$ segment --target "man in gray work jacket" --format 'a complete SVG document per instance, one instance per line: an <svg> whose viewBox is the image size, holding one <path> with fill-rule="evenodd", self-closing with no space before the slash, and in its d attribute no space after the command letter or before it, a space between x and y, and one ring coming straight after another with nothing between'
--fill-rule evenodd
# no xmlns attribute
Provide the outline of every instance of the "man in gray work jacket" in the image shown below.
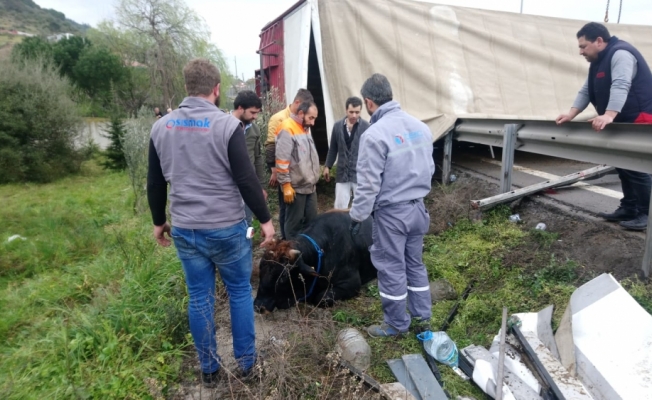
<svg viewBox="0 0 652 400"><path fill-rule="evenodd" d="M358 153L360 138L369 126L368 122L360 118L360 114L362 106L362 100L357 97L351 97L347 99L345 104L346 116L343 120L336 122L333 128L331 136L331 141L323 173L326 181L330 182L330 171L337 157L337 168L334 209L345 209L349 208L349 203L355 189L356 183Z"/></svg>
<svg viewBox="0 0 652 400"><path fill-rule="evenodd" d="M267 184L265 175L264 158L261 143L261 133L255 121L262 108L262 102L255 92L249 90L245 90L238 93L234 101L234 109L231 114L240 120L244 124L245 139L249 159L254 168L259 181L262 187ZM249 226L252 226L253 218L253 214L250 208L245 205L245 218ZM264 198L267 199L267 192L263 189Z"/></svg>
<svg viewBox="0 0 652 400"><path fill-rule="evenodd" d="M591 122L594 130L599 131L612 122L620 122L652 124L652 72L640 52L630 44L611 35L606 27L598 23L587 23L577 34L580 53L590 64L588 77L569 112L558 117L557 124L562 124L573 119L592 102L598 114ZM619 207L614 213L599 213L598 215L609 221L619 221L622 227L633 230L645 230L647 226L652 180L649 174L640 172L616 168L621 182L623 194Z"/></svg>
<svg viewBox="0 0 652 400"><path fill-rule="evenodd" d="M422 199L430 192L432 176L434 172L432 134L425 124L401 110L400 105L392 99L392 92L390 84L385 76L375 73L362 86L361 93L368 111L372 115L369 127L361 139L357 170L357 185L350 214L352 221L350 229L353 236L357 235L361 221L373 215L371 259L378 272L378 283L384 316L384 323L366 328L371 337L396 336L407 332L411 322L406 310L406 305L419 330L428 329L431 316L431 302L428 275L422 260L423 239L428 230L430 218Z"/></svg>
<svg viewBox="0 0 652 400"><path fill-rule="evenodd" d="M217 353L214 318L216 276L218 272L225 285L229 298L234 355L243 377L251 374L256 358L254 319L250 280L252 268L252 249L246 237L247 225L244 219L244 203L248 206L260 221L264 246L273 239L274 230L261 187L247 155L244 132L240 120L219 110L220 71L206 59L196 59L189 62L183 70L186 90L188 94L177 109L159 119L153 126L150 139L147 193L154 226L154 237L160 246L170 246L170 240L165 234L172 237L184 272L189 296L188 312L190 329L199 358L203 384L207 387L215 387L222 372L220 357ZM170 211L173 227L166 221L167 188L170 184Z"/></svg>

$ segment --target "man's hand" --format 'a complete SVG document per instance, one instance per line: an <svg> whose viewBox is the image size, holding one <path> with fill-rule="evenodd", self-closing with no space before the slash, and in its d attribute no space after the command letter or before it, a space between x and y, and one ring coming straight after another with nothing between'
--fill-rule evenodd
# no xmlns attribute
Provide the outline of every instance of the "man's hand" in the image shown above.
<svg viewBox="0 0 652 400"><path fill-rule="evenodd" d="M292 188L291 183L284 183L282 186L283 194L284 198L284 202L288 204L292 204L294 201L296 194L295 195L295 190Z"/></svg>
<svg viewBox="0 0 652 400"><path fill-rule="evenodd" d="M276 168L271 168L271 176L269 182L269 186L272 187L276 187L278 183L277 178L277 173Z"/></svg>
<svg viewBox="0 0 652 400"><path fill-rule="evenodd" d="M268 198L268 194L266 190L264 188L263 190L263 194L265 202L267 202Z"/></svg>
<svg viewBox="0 0 652 400"><path fill-rule="evenodd" d="M561 125L567 122L569 122L573 120L581 111L580 109L573 107L572 106L568 113L559 115L556 120L557 125Z"/></svg>
<svg viewBox="0 0 652 400"><path fill-rule="evenodd" d="M171 241L165 237L166 232L168 237L170 237L171 227L167 221L164 225L158 226L154 226L153 235L160 246L167 247L171 246Z"/></svg>
<svg viewBox="0 0 652 400"><path fill-rule="evenodd" d="M613 119L615 118L609 115L605 114L594 118L588 121L592 123L592 128L597 132L601 131L602 130L609 124L613 123Z"/></svg>
<svg viewBox="0 0 652 400"><path fill-rule="evenodd" d="M323 176L326 182L330 182L330 173L329 168L325 167L323 172Z"/></svg>
<svg viewBox="0 0 652 400"><path fill-rule="evenodd" d="M361 225L361 222L353 220L351 220L350 229L349 227L352 237L355 237L358 233L360 229Z"/></svg>
<svg viewBox="0 0 652 400"><path fill-rule="evenodd" d="M561 125L567 122L569 122L574 118L569 114L562 114L558 116L556 120L557 125Z"/></svg>
<svg viewBox="0 0 652 400"><path fill-rule="evenodd" d="M273 226L271 218L269 221L265 223L260 225L261 229L261 234L264 240L263 241L260 246L261 247L265 247L270 244L273 240L275 233L274 227Z"/></svg>

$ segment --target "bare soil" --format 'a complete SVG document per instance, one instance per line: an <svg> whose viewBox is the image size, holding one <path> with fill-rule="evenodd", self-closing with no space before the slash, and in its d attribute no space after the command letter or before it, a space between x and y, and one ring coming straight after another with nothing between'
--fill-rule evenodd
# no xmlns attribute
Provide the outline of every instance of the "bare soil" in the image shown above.
<svg viewBox="0 0 652 400"><path fill-rule="evenodd" d="M332 352L335 342L334 334L337 330L330 310L302 306L266 315L256 315L257 348L262 355L261 376L244 383L235 377L235 361L233 357L228 300L223 289L218 292L219 299L215 317L218 326L217 337L223 363L231 378L217 389L209 390L201 388L199 368L193 352L185 367L184 380L178 389L168 397L176 399L264 398L277 399L281 390L293 392L292 398L308 397L323 399L367 399L379 398L338 367L336 356ZM549 203L543 204L535 196L534 200L524 199L513 211L520 213L524 229L533 229L540 222L547 224L547 231L559 235L545 250L554 252L558 259L576 260L578 281L583 282L602 273L612 273L619 281L627 278L638 279L644 248L644 236L632 234L573 210L563 211ZM470 201L488 197L496 193L499 186L457 171L458 180L453 185L442 187L435 184L426 202L431 218L430 234L437 235L454 225L460 218L480 219L483 215L469 208ZM529 239L503 259L503 264L527 265L531 268L543 268L547 261L537 256L542 244ZM322 181L318 186L318 208L320 213L331 209L334 201L334 181L327 183ZM279 226L277 192L270 190L270 208L274 216L275 226ZM372 299L353 299L362 307ZM258 275L255 267L252 282L255 291ZM259 250L254 253L254 266L262 254ZM312 377L311 381L305 380L306 375Z"/></svg>

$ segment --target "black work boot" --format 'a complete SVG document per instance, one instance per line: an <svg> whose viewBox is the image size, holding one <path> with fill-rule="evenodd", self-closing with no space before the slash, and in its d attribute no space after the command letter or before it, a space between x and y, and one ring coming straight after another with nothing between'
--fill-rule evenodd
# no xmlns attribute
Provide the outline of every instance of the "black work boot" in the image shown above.
<svg viewBox="0 0 652 400"><path fill-rule="evenodd" d="M412 329L415 334L419 334L426 331L432 331L431 327L430 322L429 320L425 320L421 318L415 317L416 318L412 318Z"/></svg>
<svg viewBox="0 0 652 400"><path fill-rule="evenodd" d="M616 222L621 221L629 221L635 219L637 216L637 212L632 210L627 210L621 207L619 207L615 212L611 213L598 213L597 215L602 218L606 219L608 221L612 221Z"/></svg>
<svg viewBox="0 0 652 400"><path fill-rule="evenodd" d="M202 373L202 383L205 388L216 388L221 380L223 379L223 375L222 368L221 368L216 371L212 373Z"/></svg>
<svg viewBox="0 0 652 400"><path fill-rule="evenodd" d="M643 214L639 214L636 218L628 221L624 221L620 222L620 226L624 228L629 230L642 231L646 230L648 223L648 215Z"/></svg>

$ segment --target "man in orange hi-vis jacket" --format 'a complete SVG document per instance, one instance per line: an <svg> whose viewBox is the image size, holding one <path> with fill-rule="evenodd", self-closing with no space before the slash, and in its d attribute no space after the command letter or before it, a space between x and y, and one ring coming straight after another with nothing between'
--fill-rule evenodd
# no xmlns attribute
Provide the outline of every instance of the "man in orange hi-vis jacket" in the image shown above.
<svg viewBox="0 0 652 400"><path fill-rule="evenodd" d="M300 103L296 114L291 114L290 118L283 121L276 139L276 162L277 178L283 193L283 200L286 205L285 226L285 234L287 239L293 239L317 214L317 202L316 185L320 176L320 167L318 154L309 128L313 127L319 111L313 101Z"/></svg>

